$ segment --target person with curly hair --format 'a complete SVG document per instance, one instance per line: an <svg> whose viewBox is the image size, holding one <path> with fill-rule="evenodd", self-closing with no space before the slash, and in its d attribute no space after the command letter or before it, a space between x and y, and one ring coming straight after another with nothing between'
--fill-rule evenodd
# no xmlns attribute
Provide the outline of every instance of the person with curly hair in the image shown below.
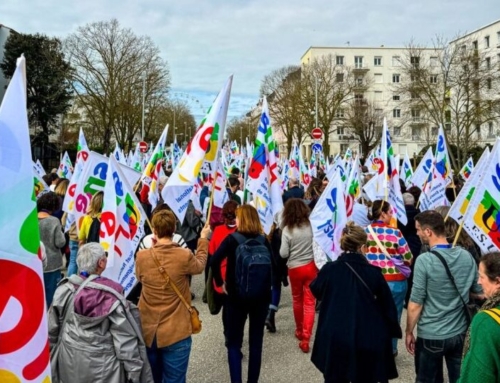
<svg viewBox="0 0 500 383"><path fill-rule="evenodd" d="M46 256L46 263L44 266L44 276L45 294L47 309L51 305L57 285L61 278L61 271L63 264L63 260L61 252L61 248L65 246L66 242L59 219L51 215L60 208L61 201L55 192L47 192L37 200L38 219L40 234L40 238L45 248Z"/></svg>
<svg viewBox="0 0 500 383"><path fill-rule="evenodd" d="M282 258L287 258L288 273L291 286L293 302L293 310L296 327L295 336L300 340L299 347L304 353L308 353L310 349L309 345L315 318L315 299L309 287L310 283L316 278L318 270L314 261L313 244L313 233L311 224L309 219L310 211L309 207L300 199L292 198L287 201L284 207L282 218L282 240L280 250L280 254Z"/></svg>

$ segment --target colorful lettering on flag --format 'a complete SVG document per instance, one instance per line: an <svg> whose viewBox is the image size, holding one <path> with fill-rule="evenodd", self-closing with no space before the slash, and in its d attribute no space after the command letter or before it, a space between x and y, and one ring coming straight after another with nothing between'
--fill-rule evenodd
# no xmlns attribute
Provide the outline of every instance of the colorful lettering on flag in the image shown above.
<svg viewBox="0 0 500 383"><path fill-rule="evenodd" d="M463 180L466 181L470 176L474 167L474 163L472 157L469 157L469 158L462 168L459 173Z"/></svg>
<svg viewBox="0 0 500 383"><path fill-rule="evenodd" d="M0 108L0 176L4 181L0 183L0 258L0 382L35 382L50 383L51 377L47 319L43 279L43 267L39 252L40 242L35 195L33 187L33 164L31 153L27 111L26 80L26 66L24 56L18 59L16 69L9 83Z"/></svg>

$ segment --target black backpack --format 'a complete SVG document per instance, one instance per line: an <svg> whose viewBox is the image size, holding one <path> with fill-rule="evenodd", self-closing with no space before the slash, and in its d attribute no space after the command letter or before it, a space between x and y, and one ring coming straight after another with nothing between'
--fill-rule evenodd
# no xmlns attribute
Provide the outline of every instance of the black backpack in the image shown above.
<svg viewBox="0 0 500 383"><path fill-rule="evenodd" d="M236 275L236 283L239 297L246 299L252 299L264 297L270 293L272 285L272 257L269 250L265 244L265 238L261 235L255 238L248 239L238 232L232 234L239 244L236 250L236 265L235 269Z"/></svg>
<svg viewBox="0 0 500 383"><path fill-rule="evenodd" d="M92 222L90 226L88 235L86 243L89 243L94 242L99 243L100 241L100 222L99 218L95 217L96 218L92 218Z"/></svg>

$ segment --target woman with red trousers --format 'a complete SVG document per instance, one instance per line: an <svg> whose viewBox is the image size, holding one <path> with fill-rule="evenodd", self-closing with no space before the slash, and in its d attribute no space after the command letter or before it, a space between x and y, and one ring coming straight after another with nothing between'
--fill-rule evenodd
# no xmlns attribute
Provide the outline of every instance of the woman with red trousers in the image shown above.
<svg viewBox="0 0 500 383"><path fill-rule="evenodd" d="M310 340L314 324L315 314L315 299L309 287L310 283L316 278L318 270L314 262L313 247L313 233L309 218L310 210L308 206L300 199L288 199L284 207L282 218L282 241L280 249L280 254L282 258L288 258L287 263L293 301L293 310L296 326L295 336L300 340L299 347L304 353L308 353L310 349Z"/></svg>

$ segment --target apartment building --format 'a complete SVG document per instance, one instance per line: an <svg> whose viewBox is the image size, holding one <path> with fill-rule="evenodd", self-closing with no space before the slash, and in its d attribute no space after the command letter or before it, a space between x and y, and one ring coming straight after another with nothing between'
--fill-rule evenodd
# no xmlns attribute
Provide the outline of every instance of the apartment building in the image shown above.
<svg viewBox="0 0 500 383"><path fill-rule="evenodd" d="M411 156L418 154L425 146L435 142L438 127L423 116L423 111L417 107L413 108L404 97L413 98L407 94L403 96L397 89L399 83L413 81L403 67L403 63L408 63L411 59L411 65L418 67L420 59L431 70L430 82L437 84L440 80L438 75L441 50L434 48L419 48L419 57L410 57L408 47L391 48L383 46L377 47L310 47L302 56L300 62L303 68L322 56L332 55L337 65L348 66L360 85L353 96L357 101L371 105L387 119L392 138L395 153L403 155L407 152ZM500 20L462 36L451 42L450 46L454 44L459 45L464 49L473 49L481 52L481 57L486 57L481 65L500 65ZM329 137L330 155L344 152L348 147L359 152L359 145L355 136L349 133L349 128L343 118L343 109L337 112L338 119L331 124ZM499 119L476 125L476 140L478 144L494 143L495 138L500 135L500 123ZM307 140L303 145L303 150L306 156L310 155L311 141ZM480 97L500 98L498 92L494 94L484 94ZM436 75L432 74L432 67L436 67Z"/></svg>
<svg viewBox="0 0 500 383"><path fill-rule="evenodd" d="M419 152L427 144L420 132L421 122L418 115L405 110L401 107L401 100L403 96L395 91L395 85L404 80L401 65L402 59L408 54L406 48L392 48L382 46L378 47L310 47L301 58L301 65L304 66L322 56L331 55L335 58L336 64L350 67L352 74L360 85L366 83L366 87L360 86L355 92L354 97L357 102L366 102L380 114L387 118L389 128L392 136L395 152L403 154L408 152L410 156ZM330 139L330 154L343 153L348 147L359 152L358 144L355 137L351 134L343 119L345 111L341 110L336 115L340 118L332 123ZM431 59L437 53L434 49L429 49L424 53ZM307 147L311 143L305 142L306 153L310 153Z"/></svg>
<svg viewBox="0 0 500 383"><path fill-rule="evenodd" d="M7 40L11 32L17 33L15 31L8 27L2 24L0 24L0 62L2 62L4 57L4 47ZM0 69L0 104L2 100L8 84L8 82L3 75L3 73Z"/></svg>

